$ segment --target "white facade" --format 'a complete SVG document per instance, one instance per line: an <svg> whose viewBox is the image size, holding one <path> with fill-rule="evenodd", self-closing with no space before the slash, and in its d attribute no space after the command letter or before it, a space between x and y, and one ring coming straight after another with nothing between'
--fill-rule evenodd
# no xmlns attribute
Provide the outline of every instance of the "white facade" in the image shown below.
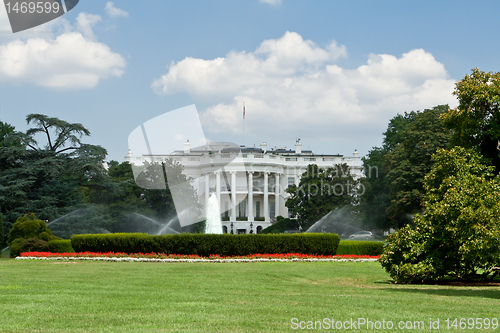
<svg viewBox="0 0 500 333"><path fill-rule="evenodd" d="M294 184L298 185L301 175L309 164L315 164L323 168L345 163L350 166L350 171L353 176L358 177L362 175L362 162L356 150L351 157L339 155L315 155L311 151L303 150L299 139L295 145L295 150L283 148L276 148L269 150L264 142L260 148L250 147L238 147L223 143L212 143L207 146L191 149L189 141L184 144L184 150L172 152L171 154L134 156L130 150L126 160L133 164L140 165L146 160L151 161L160 161L170 158L184 166L184 174L198 181L194 182L201 203L206 207L210 194L215 193L219 203L222 214L222 223L225 232L244 233L257 232L271 225L279 214L288 218L288 208L284 205L289 195L284 191L288 186Z"/></svg>

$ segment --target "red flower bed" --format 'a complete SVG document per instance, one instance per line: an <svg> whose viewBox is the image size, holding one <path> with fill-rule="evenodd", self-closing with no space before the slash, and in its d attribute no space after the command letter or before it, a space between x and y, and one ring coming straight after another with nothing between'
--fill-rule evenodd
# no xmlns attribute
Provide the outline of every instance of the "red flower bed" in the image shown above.
<svg viewBox="0 0 500 333"><path fill-rule="evenodd" d="M98 257L109 258L136 258L159 259L378 259L380 256L354 255L337 255L333 256L317 255L293 253L281 254L254 254L246 256L230 256L226 257L218 255L211 255L208 257L202 257L198 255L186 255L158 253L139 253L129 254L117 252L107 252L103 253L99 252L58 253L43 252L23 252L20 257L75 257L94 258Z"/></svg>

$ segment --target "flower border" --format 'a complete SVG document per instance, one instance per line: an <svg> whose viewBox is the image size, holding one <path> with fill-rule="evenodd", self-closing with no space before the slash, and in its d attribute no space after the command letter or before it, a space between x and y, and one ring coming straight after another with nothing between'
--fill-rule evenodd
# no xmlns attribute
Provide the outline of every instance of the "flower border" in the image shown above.
<svg viewBox="0 0 500 333"><path fill-rule="evenodd" d="M24 252L15 260L61 260L65 261L74 260L87 260L102 261L125 262L187 262L191 263L200 262L214 263L249 262L371 262L379 260L379 256L356 255L340 255L330 256L292 253L282 254L254 254L246 256L234 256L226 257L218 255L212 255L208 257L203 257L196 255L185 255L158 253L136 253L132 254L109 252L104 253L96 252L62 253L40 252Z"/></svg>

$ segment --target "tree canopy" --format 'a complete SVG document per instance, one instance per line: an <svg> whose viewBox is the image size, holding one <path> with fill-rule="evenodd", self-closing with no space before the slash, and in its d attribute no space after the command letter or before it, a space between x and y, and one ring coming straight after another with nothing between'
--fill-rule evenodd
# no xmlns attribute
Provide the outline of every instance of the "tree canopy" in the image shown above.
<svg viewBox="0 0 500 333"><path fill-rule="evenodd" d="M374 147L363 161L364 165L366 178L362 182L366 188L366 193L361 198L361 203L360 207L362 215L367 222L374 223L377 227L385 228L389 226L400 227L410 222L414 214L421 211L424 192L423 186L425 175L430 171L433 164L432 156L437 150L448 146L451 133L444 125L440 118L444 114L450 110L446 104L422 111L412 111L403 115L399 114L391 120L384 135L383 148Z"/></svg>
<svg viewBox="0 0 500 333"><path fill-rule="evenodd" d="M35 125L24 133L17 132L11 127L2 123L0 127L2 134L0 149L0 160L3 164L0 168L0 208L4 218L4 222L8 230L17 218L29 212L36 214L41 220L52 220L84 204L86 200L85 190L90 188L101 191L105 189L109 191L113 186L103 166L106 150L102 147L83 143L80 137L90 135L89 131L80 124L73 124L57 119L38 114L31 114L26 117L28 123ZM45 133L46 144L40 143L34 138L37 133Z"/></svg>
<svg viewBox="0 0 500 333"><path fill-rule="evenodd" d="M424 204L424 214L415 216L415 229L408 226L389 236L388 243L380 260L382 265L396 282L405 283L418 283L452 278L462 280L480 280L491 279L499 274L500 245L500 176L493 177L493 167L487 166L486 162L477 152L459 147L448 150L438 150L432 159L436 162L426 179L425 186L426 194Z"/></svg>
<svg viewBox="0 0 500 333"><path fill-rule="evenodd" d="M457 108L451 110L442 116L443 121L447 127L453 131L452 144L475 150L490 160L492 164L496 167L496 173L500 172L500 86L500 73L486 72L474 68L471 74L465 76L462 80L457 83L453 94L458 97L459 104Z"/></svg>
<svg viewBox="0 0 500 333"><path fill-rule="evenodd" d="M330 168L320 168L314 164L310 164L302 175L298 186L294 185L285 191L291 195L286 202L286 206L292 209L292 216L297 217L299 226L304 230L306 230L317 221L336 208L356 204L358 199L359 183L350 173L348 164L340 164Z"/></svg>

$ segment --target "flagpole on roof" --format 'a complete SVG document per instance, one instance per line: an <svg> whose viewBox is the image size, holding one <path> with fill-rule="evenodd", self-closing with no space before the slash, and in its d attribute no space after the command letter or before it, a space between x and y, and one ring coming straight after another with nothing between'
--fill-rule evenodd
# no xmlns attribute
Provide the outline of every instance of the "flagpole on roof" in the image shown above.
<svg viewBox="0 0 500 333"><path fill-rule="evenodd" d="M245 103L243 100L243 146L245 146Z"/></svg>

